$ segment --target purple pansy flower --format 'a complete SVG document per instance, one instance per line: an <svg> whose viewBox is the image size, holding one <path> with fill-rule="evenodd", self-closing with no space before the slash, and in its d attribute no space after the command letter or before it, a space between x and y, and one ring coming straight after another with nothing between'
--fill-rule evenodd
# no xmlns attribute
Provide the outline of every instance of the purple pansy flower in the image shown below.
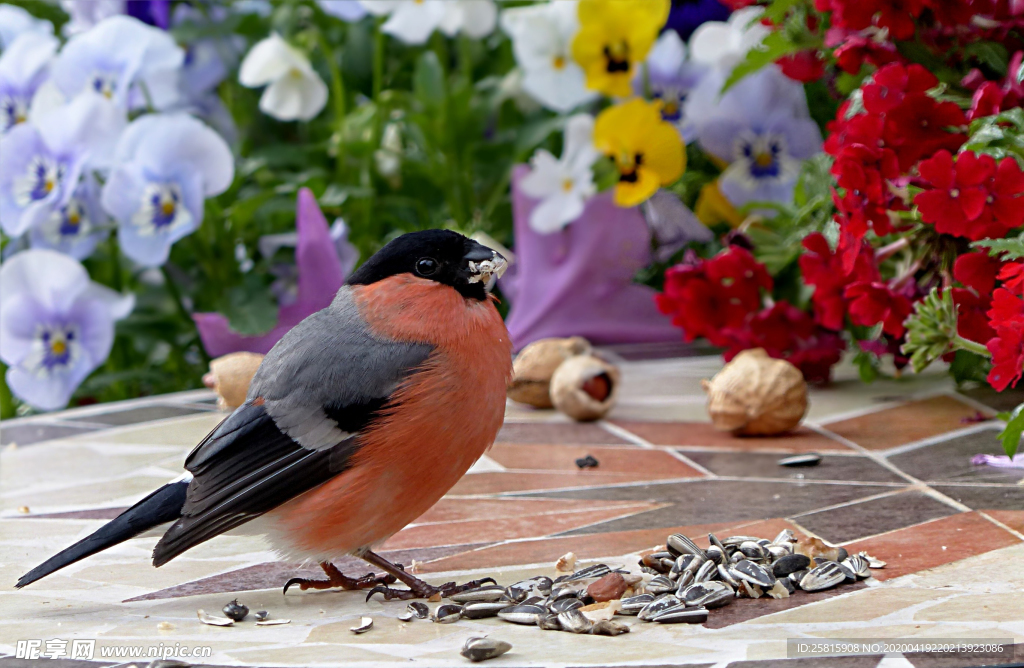
<svg viewBox="0 0 1024 668"><path fill-rule="evenodd" d="M294 303L298 297L298 267L293 263L282 262L271 265L269 272L277 278L270 287L280 306L286 306ZM343 219L339 218L330 227L329 234L338 255L342 275L347 276L353 271L358 261L360 253L348 240L349 228ZM278 249L288 247L296 248L300 240L297 231L263 236L259 239L258 246L261 255L270 261Z"/></svg>
<svg viewBox="0 0 1024 668"><path fill-rule="evenodd" d="M576 222L553 234L539 234L528 225L531 212L538 203L523 192L519 184L530 170L522 164L513 171L512 197L515 241L515 264L501 281L502 292L512 302L506 323L516 349L541 338L581 335L595 343L675 342L679 339L678 331L655 306L653 289L633 282L634 274L651 263L651 230L637 208L621 208L614 204L611 192L600 193L589 200Z"/></svg>
<svg viewBox="0 0 1024 668"><path fill-rule="evenodd" d="M72 102L15 127L4 136L3 149L0 153L0 225L9 236L17 236L48 219L54 211L66 206L77 188L84 167L88 164L98 165L113 152L111 148L124 127L124 115L102 96L90 93L79 97Z"/></svg>
<svg viewBox="0 0 1024 668"><path fill-rule="evenodd" d="M29 250L17 254L0 265L0 359L9 366L6 376L8 387L20 399L40 410L54 410L64 407L79 384L108 357L113 343L115 321L126 316L134 307L134 297L121 295L90 280L88 274L79 262L63 254L49 250Z"/></svg>
<svg viewBox="0 0 1024 668"><path fill-rule="evenodd" d="M204 347L209 355L215 357L238 351L267 353L286 332L311 314L328 306L343 283L345 276L325 218L319 208L314 195L308 188L299 190L296 219L297 236L296 261L298 272L298 291L294 302L279 309L277 325L269 332L260 336L245 336L232 331L227 318L218 313L197 313L193 315Z"/></svg>
<svg viewBox="0 0 1024 668"><path fill-rule="evenodd" d="M233 155L223 138L200 121L183 113L146 115L132 122L121 137L115 153L115 167L102 190L102 206L118 221L118 236L123 253L143 266L157 266L166 262L172 244L197 229L202 221L205 198L220 194L229 187L234 177Z"/></svg>
<svg viewBox="0 0 1024 668"><path fill-rule="evenodd" d="M166 32L147 25L130 16L116 15L102 21L90 29L71 38L61 51L52 67L52 79L65 98L71 99L83 90L89 88L114 100L119 106L135 108L150 105L157 109L166 109L179 101L178 78L185 53Z"/></svg>
<svg viewBox="0 0 1024 668"><path fill-rule="evenodd" d="M683 113L694 127L697 140L705 151L729 165L719 180L719 189L734 206L740 207L752 202L790 202L802 161L820 152L822 140L818 125L810 118L803 86L788 78L773 64L742 79L725 93L720 94L727 72L717 70L705 76L689 97Z"/></svg>
<svg viewBox="0 0 1024 668"><path fill-rule="evenodd" d="M697 27L708 21L726 21L732 11L718 0L672 0L668 19L665 28L674 31L684 39L688 39Z"/></svg>
<svg viewBox="0 0 1024 668"><path fill-rule="evenodd" d="M5 133L14 126L27 120L29 107L36 92L48 75L48 66L58 47L58 40L50 35L38 33L27 33L19 36L0 56L0 134Z"/></svg>

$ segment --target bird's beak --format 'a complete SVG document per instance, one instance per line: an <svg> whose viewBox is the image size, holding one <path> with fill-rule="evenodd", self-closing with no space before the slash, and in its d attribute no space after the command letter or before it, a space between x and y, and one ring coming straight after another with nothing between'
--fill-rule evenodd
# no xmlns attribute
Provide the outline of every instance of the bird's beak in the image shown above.
<svg viewBox="0 0 1024 668"><path fill-rule="evenodd" d="M469 251L463 256L467 263L468 283L482 282L488 292L492 289L497 279L501 277L508 265L507 260L500 254L492 249L475 242L470 242L473 244Z"/></svg>

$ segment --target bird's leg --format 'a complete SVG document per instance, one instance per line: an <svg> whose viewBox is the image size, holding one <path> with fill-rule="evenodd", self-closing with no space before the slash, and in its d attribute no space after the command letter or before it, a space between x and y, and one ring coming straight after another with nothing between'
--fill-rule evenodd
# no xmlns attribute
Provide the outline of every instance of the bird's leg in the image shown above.
<svg viewBox="0 0 1024 668"><path fill-rule="evenodd" d="M376 593L381 593L386 601L395 599L406 600L420 598L428 599L435 596L449 597L453 594L475 588L487 583L497 583L491 578L485 578L468 582L462 585L458 585L454 582L449 582L438 587L429 584L394 565L372 551L367 551L359 556L369 563L385 571L408 586L409 590L393 589L382 584L374 587L367 595L367 601Z"/></svg>
<svg viewBox="0 0 1024 668"><path fill-rule="evenodd" d="M366 589L377 586L391 584L397 581L396 577L390 574L378 575L371 573L359 578L353 578L346 576L332 563L326 561L319 563L329 578L324 580L301 578L292 578L284 586L283 594L287 592L290 586L299 584L300 590L313 589L319 590L337 588L348 590ZM401 569L400 565L395 568Z"/></svg>

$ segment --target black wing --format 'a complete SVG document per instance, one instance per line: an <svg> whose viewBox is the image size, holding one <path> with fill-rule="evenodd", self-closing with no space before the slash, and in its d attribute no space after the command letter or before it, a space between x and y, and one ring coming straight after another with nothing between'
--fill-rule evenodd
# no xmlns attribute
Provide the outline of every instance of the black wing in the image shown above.
<svg viewBox="0 0 1024 668"><path fill-rule="evenodd" d="M189 455L184 466L193 476L180 519L171 526L154 549L154 565L159 566L192 547L240 525L329 480L348 468L351 456L359 447L358 433L388 407L391 394L422 364L432 349L428 346L383 341L371 335L354 315L354 306L340 296L331 307L311 316L287 334L268 355L252 383L248 401L211 432Z"/></svg>

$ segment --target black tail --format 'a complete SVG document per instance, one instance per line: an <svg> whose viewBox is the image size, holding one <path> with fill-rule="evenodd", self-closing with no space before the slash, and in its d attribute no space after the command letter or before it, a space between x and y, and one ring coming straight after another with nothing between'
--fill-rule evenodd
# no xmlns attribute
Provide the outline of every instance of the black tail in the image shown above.
<svg viewBox="0 0 1024 668"><path fill-rule="evenodd" d="M186 497L189 481L181 480L164 485L92 534L55 555L20 578L15 587L21 588L46 576L62 568L135 536L161 524L179 519Z"/></svg>

